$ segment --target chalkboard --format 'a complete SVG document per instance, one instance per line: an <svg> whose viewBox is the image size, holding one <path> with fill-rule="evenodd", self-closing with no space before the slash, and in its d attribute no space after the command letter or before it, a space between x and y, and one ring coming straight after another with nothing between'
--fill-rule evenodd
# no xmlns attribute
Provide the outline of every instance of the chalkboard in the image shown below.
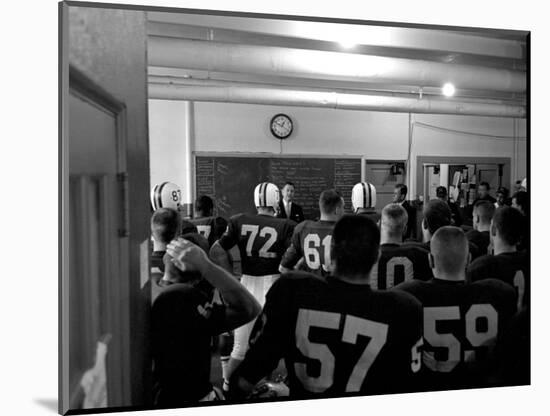
<svg viewBox="0 0 550 416"><path fill-rule="evenodd" d="M269 181L282 188L287 180L295 183L295 202L303 207L305 219L315 219L319 217L318 201L320 193L324 190L334 188L341 192L344 198L347 212L351 211L351 191L354 184L361 181L361 158L312 158L256 156L252 157L236 156L196 156L195 163L196 195L208 195L214 199L218 214L227 218L238 213L256 213L253 198L254 187L260 182Z"/></svg>

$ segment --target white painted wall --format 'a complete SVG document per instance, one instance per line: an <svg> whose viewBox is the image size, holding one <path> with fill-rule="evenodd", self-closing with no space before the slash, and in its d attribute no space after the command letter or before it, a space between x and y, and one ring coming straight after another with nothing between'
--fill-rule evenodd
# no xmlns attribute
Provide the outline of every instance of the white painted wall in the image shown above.
<svg viewBox="0 0 550 416"><path fill-rule="evenodd" d="M282 144L283 154L330 155L361 155L368 159L404 160L407 156L409 114L273 106L218 103L195 103L194 146L196 151L209 152L226 152L281 153L280 143L269 132L269 121L275 113L283 112L291 116L294 121L293 135ZM517 155L514 159L513 120L487 117L429 115L413 115L414 121L447 129L511 138L494 138L461 134L456 132L437 130L416 124L413 131L413 145L411 151L411 178L415 178L416 156L483 156L512 158L512 173L516 163L519 179L526 174L526 144L525 139L519 141ZM151 185L168 179L183 186L185 182L185 156L184 152L185 104L180 101L149 100ZM525 120L519 120L519 135L525 137ZM411 183L410 196L416 195L415 184Z"/></svg>

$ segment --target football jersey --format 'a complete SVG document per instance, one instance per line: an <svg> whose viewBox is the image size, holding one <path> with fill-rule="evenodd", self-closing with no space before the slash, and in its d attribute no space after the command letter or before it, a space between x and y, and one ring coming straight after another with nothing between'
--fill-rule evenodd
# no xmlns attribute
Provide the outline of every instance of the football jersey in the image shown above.
<svg viewBox="0 0 550 416"><path fill-rule="evenodd" d="M466 233L466 236L469 242L473 243L477 246L478 250L476 254L476 258L485 255L492 254L488 252L490 243L490 235L489 231L483 231L481 232L477 230L471 230Z"/></svg>
<svg viewBox="0 0 550 416"><path fill-rule="evenodd" d="M377 225L381 218L381 214L375 211L377 210L373 209L369 209L368 211L364 211L360 213L356 214L366 216L374 221Z"/></svg>
<svg viewBox="0 0 550 416"><path fill-rule="evenodd" d="M510 286L500 281L492 279L470 284L463 281L459 282L433 279L427 282L415 280L398 285L393 289L410 293L420 301L423 307L424 344L422 353L423 365L421 372L423 388L431 390L483 387L487 386L497 338L506 326L515 313L515 294Z"/></svg>
<svg viewBox="0 0 550 416"><path fill-rule="evenodd" d="M275 282L267 294L264 308L256 323L250 339L250 348L238 371L239 376L254 384L273 370L281 358L285 359L291 398L312 397L316 395L329 396L340 396L345 393L380 394L414 389L414 376L422 363L419 349L421 342L421 304L409 294L386 291L373 291L368 284L351 284L330 276L324 278L303 272L289 272Z"/></svg>
<svg viewBox="0 0 550 416"><path fill-rule="evenodd" d="M518 310L523 306L529 306L530 302L530 276L528 264L528 254L524 251L517 252L503 253L495 256L491 255L484 256L477 259L471 263L467 270L467 276L469 280L473 282L488 278L498 279L507 283L515 288L517 295L517 306Z"/></svg>
<svg viewBox="0 0 550 416"><path fill-rule="evenodd" d="M329 274L329 269L331 262L330 253L332 237L332 232L335 222L333 221L315 221L307 220L297 225L292 236L291 243L284 255L281 262L282 266L288 269L293 269L301 258L305 258L301 269L322 276Z"/></svg>
<svg viewBox="0 0 550 416"><path fill-rule="evenodd" d="M198 233L205 237L208 241L210 248L214 242L220 238L226 230L227 226L227 221L222 217L215 217L211 216L209 217L205 217L193 219L189 221L196 226Z"/></svg>
<svg viewBox="0 0 550 416"><path fill-rule="evenodd" d="M210 381L212 336L223 332L227 329L225 325L225 306L212 302L212 293L202 281L195 285L178 283L164 287L153 303L151 312L152 326L151 335L155 385L155 405L162 407L180 407L198 401L213 389Z"/></svg>
<svg viewBox="0 0 550 416"><path fill-rule="evenodd" d="M254 276L262 276L280 273L278 269L282 257L290 243L291 237L296 223L290 220L277 218L267 215L259 215L239 214L230 218L226 231L219 240L221 247L227 251L237 244L240 252L242 273Z"/></svg>
<svg viewBox="0 0 550 416"><path fill-rule="evenodd" d="M413 279L428 280L433 277L432 271L429 262L428 251L418 246L413 245L391 244L381 244L380 249L381 254L377 264L374 267L371 276L371 287L374 289L389 289L396 285Z"/></svg>

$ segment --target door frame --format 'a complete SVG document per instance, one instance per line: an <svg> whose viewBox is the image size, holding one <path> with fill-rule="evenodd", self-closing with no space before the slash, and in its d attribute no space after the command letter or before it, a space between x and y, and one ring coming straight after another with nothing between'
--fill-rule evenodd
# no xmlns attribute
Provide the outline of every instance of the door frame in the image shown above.
<svg viewBox="0 0 550 416"><path fill-rule="evenodd" d="M63 161L60 171L60 183L62 191L60 195L60 236L61 246L59 262L61 266L59 280L59 330L60 394L60 409L64 413L71 408L79 396L78 389L71 395L71 387L69 383L69 356L70 352L69 339L69 286L70 282L69 257L69 234L68 203L70 197L68 184L70 172L68 160L70 142L69 131L69 95L72 94L101 110L109 113L115 118L116 130L117 165L117 181L122 197L118 235L118 248L119 260L113 273L116 278L107 282L100 297L106 307L101 316L102 323L111 328L112 341L109 345L109 354L117 359L109 361L117 363L115 367L109 366L106 371L112 375L107 380L108 407L114 406L111 402L128 404L131 400L131 358L130 303L127 295L130 291L129 284L129 208L127 178L127 109L125 104L120 101L73 66L69 64L68 77L64 79L65 94L60 95L63 121L61 124L60 157ZM124 300L113 303L111 299Z"/></svg>
<svg viewBox="0 0 550 416"><path fill-rule="evenodd" d="M456 164L460 165L461 164L503 164L502 184L507 184L510 188L511 174L511 158L507 157L488 157L466 156L417 156L416 163L416 184L417 194L424 193L424 164L447 164L451 165Z"/></svg>
<svg viewBox="0 0 550 416"><path fill-rule="evenodd" d="M375 159L363 157L363 161L362 168L363 173L362 175L363 181L366 181L366 176L368 168L369 162L371 164L384 163L403 163L404 165L403 181L402 183L408 186L408 177L407 160L405 159L395 160L397 159ZM410 190L408 188L407 199L410 199Z"/></svg>

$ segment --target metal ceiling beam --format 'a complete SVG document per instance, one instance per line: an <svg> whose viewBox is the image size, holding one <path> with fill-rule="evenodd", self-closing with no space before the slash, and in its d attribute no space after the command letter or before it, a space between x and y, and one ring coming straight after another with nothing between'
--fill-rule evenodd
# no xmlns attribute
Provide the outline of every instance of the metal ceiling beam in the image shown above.
<svg viewBox="0 0 550 416"><path fill-rule="evenodd" d="M148 55L149 65L226 72L248 73L268 75L339 80L349 80L360 82L391 83L422 86L440 87L447 82L453 83L456 88L522 92L526 90L526 76L523 72L473 66L437 63L426 61L355 54L275 47L229 44L217 42L198 41L152 36L148 37Z"/></svg>
<svg viewBox="0 0 550 416"><path fill-rule="evenodd" d="M362 45L386 47L396 47L410 49L454 52L517 59L525 59L525 44L526 32L517 31L516 39L504 39L498 37L502 30L485 31L490 35L482 36L476 35L475 30L468 32L458 30L454 31L445 29L392 27L391 22L384 26L368 24L353 24L334 22L321 22L230 16L220 16L177 13L148 13L148 21L199 26L212 29L233 30L261 35L280 36L334 42L344 41Z"/></svg>
<svg viewBox="0 0 550 416"><path fill-rule="evenodd" d="M289 89L257 88L234 86L203 86L149 83L149 99L197 101L241 103L271 105L327 108L353 110L414 113L439 114L470 115L501 117L524 118L526 113L524 107L508 105L436 100L429 98L422 99L328 92L293 90Z"/></svg>
<svg viewBox="0 0 550 416"><path fill-rule="evenodd" d="M252 45L273 46L340 52L351 52L337 42L268 34L247 32L248 31L214 28L200 26L155 22L148 22L147 27L148 35L153 36L169 37L198 40L206 40L230 43L236 43ZM525 71L526 63L524 59L475 54L449 49L435 48L426 42L419 45L413 49L396 42L392 45L384 44L384 46L378 45L376 41L372 44L361 44L353 47L352 52L356 54L362 54L411 59L418 59L446 63L463 64Z"/></svg>

